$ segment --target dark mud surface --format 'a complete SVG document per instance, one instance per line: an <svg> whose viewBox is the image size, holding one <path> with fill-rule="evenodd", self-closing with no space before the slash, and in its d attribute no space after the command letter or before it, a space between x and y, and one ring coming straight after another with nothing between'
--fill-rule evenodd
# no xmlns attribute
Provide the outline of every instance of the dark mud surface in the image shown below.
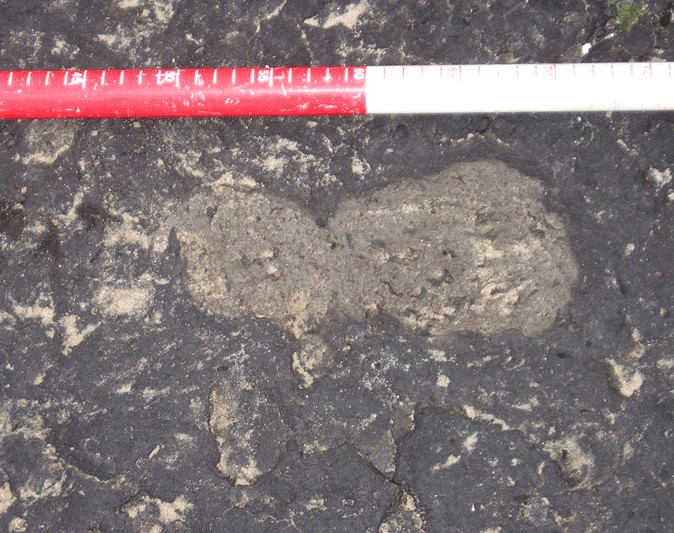
<svg viewBox="0 0 674 533"><path fill-rule="evenodd" d="M672 482L674 471L674 115L670 113L265 119L22 121L0 123L0 531L428 531L670 531L674 522ZM0 59L2 68L67 68L673 60L672 2L647 0L633 21L620 17L616 2L292 1L217 2L208 0L23 1L0 1Z"/></svg>

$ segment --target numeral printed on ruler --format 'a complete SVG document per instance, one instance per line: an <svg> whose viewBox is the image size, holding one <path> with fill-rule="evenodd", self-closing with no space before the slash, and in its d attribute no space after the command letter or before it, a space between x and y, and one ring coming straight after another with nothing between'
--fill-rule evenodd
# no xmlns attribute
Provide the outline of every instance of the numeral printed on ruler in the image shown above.
<svg viewBox="0 0 674 533"><path fill-rule="evenodd" d="M274 68L263 68L259 69L252 69L250 76L250 84L258 84L267 85L272 88L277 81L282 84L285 82L292 83L293 77L292 68L284 69L276 69L276 75L274 72ZM311 78L309 69L307 76L307 81L310 81Z"/></svg>
<svg viewBox="0 0 674 533"><path fill-rule="evenodd" d="M156 86L167 85L173 85L177 88L180 88L180 76L181 72L178 68L177 70L168 70L164 71L160 70L154 75L156 79Z"/></svg>
<svg viewBox="0 0 674 533"><path fill-rule="evenodd" d="M358 81L364 80L366 76L366 69L363 67L332 67L323 69L310 68L304 69L282 68L267 68L251 69L248 79L248 83L259 85L267 85L272 88L277 82L291 84L294 82L301 81L305 83L311 83L322 82L326 84L330 84L334 81L342 80L347 83L352 79ZM232 83L235 83L237 69L233 69L232 74ZM297 73L298 69L302 72L300 77ZM316 75L317 70L322 74Z"/></svg>
<svg viewBox="0 0 674 533"><path fill-rule="evenodd" d="M84 89L86 88L87 78L87 70L83 71L65 71L63 79L63 86L79 86Z"/></svg>

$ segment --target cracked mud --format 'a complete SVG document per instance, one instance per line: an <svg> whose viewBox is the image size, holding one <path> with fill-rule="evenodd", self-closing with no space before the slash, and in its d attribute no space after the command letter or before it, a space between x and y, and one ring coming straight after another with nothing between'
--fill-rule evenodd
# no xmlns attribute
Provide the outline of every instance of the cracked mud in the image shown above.
<svg viewBox="0 0 674 533"><path fill-rule="evenodd" d="M0 132L0 530L15 533L38 531L355 531L388 533L466 531L669 531L674 520L671 492L674 302L674 124L671 112L541 115L383 116L283 119L116 121L3 121ZM641 17L624 24L616 2L565 0L557 2L438 2L263 0L245 2L154 0L2 0L0 4L0 56L6 69L114 68L230 65L430 64L671 61L674 44L672 0L642 1Z"/></svg>

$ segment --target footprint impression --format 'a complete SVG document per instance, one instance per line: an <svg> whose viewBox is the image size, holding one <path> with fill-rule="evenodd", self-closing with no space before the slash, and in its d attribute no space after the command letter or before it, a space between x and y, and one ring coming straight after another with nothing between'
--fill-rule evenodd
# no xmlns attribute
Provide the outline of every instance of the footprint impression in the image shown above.
<svg viewBox="0 0 674 533"><path fill-rule="evenodd" d="M318 332L327 319L339 315L361 322L381 313L388 315L410 330L430 337L431 342L468 329L489 336L512 328L532 337L551 325L558 311L568 303L578 270L560 217L543 209L541 184L499 162L455 164L440 173L423 178L402 180L361 197L344 200L326 223L318 224L314 215L302 206L270 193L218 185L195 194L185 207L174 207L163 229L175 228L186 265L189 291L202 311L228 319L251 315L274 323L290 331L303 347L294 354L292 367L308 388L330 369L329 351ZM236 485L250 485L275 467L292 433L280 412L241 362L216 382L210 396L209 426L220 449L219 472ZM393 432L386 430L374 448L356 439L364 455L380 454L394 465L395 449Z"/></svg>
<svg viewBox="0 0 674 533"><path fill-rule="evenodd" d="M532 337L552 325L558 311L568 303L578 271L562 221L558 215L546 211L542 202L543 188L537 181L499 162L457 163L434 175L397 182L362 197L344 200L325 224L318 224L314 215L300 205L270 193L221 187L196 193L182 210L173 211L166 223L175 228L186 263L190 293L203 312L229 319L250 315L279 324L300 340L311 336L333 312L360 322L383 312L413 331L435 339L460 331L473 331L489 336L512 328Z"/></svg>

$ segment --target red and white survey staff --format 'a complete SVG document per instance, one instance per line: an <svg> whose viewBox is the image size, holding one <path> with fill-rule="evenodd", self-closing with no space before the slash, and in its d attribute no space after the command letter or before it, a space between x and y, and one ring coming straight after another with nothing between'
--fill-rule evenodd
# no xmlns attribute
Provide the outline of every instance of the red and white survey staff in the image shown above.
<svg viewBox="0 0 674 533"><path fill-rule="evenodd" d="M462 65L323 67L289 67L115 70L68 70L0 71L0 119L41 118L126 118L226 116L284 116L307 115L475 113L623 111L674 111L674 62L653 62L649 63L609 63Z"/></svg>

